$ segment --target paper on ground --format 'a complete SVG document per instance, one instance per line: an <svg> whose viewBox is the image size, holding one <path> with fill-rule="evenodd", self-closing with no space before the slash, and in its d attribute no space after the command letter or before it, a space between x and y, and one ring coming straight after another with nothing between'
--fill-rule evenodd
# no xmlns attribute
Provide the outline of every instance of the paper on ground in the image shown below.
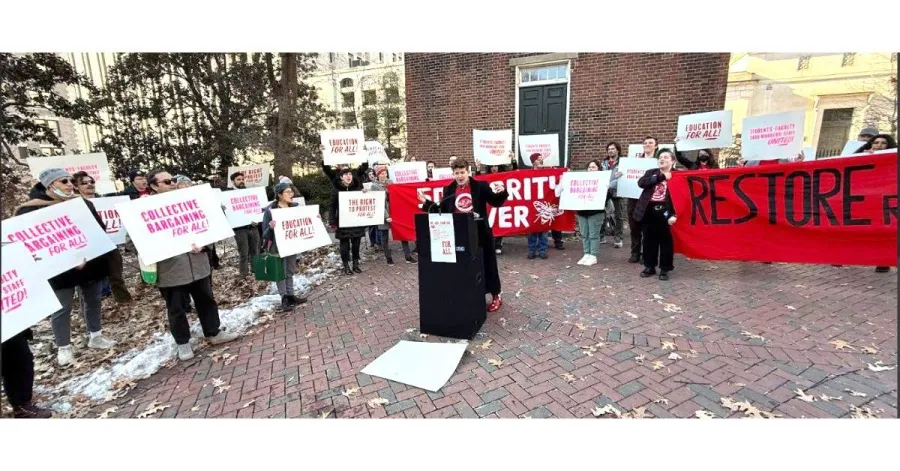
<svg viewBox="0 0 900 471"><path fill-rule="evenodd" d="M437 392L450 378L456 370L467 347L467 343L436 343L401 341L363 369L362 373L398 382L433 392Z"/></svg>

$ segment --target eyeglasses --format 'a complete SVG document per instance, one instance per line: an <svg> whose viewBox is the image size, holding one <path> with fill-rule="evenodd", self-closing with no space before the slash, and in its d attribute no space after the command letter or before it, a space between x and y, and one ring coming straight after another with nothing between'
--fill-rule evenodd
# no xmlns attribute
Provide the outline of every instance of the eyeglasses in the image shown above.
<svg viewBox="0 0 900 471"><path fill-rule="evenodd" d="M70 182L71 181L74 185L74 182L67 178L62 178L64 179L56 180L59 182L65 185L69 184Z"/></svg>

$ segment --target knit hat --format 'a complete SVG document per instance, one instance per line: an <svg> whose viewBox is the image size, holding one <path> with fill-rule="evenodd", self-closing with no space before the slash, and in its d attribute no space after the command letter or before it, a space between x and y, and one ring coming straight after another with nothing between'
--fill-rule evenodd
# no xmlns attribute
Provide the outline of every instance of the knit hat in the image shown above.
<svg viewBox="0 0 900 471"><path fill-rule="evenodd" d="M281 183L285 183L290 184L292 183L291 179L285 176L279 176L278 182Z"/></svg>
<svg viewBox="0 0 900 471"><path fill-rule="evenodd" d="M292 184L288 182L279 182L275 187L275 193L276 195L280 195L282 193L287 189L292 187Z"/></svg>
<svg viewBox="0 0 900 471"><path fill-rule="evenodd" d="M376 177L378 177L383 173L387 173L388 171L387 167L381 166L380 167L376 169Z"/></svg>
<svg viewBox="0 0 900 471"><path fill-rule="evenodd" d="M867 135L870 136L874 136L880 133L878 131L877 129L872 127L868 127L861 130L858 135L861 136Z"/></svg>
<svg viewBox="0 0 900 471"><path fill-rule="evenodd" d="M352 171L350 167L342 167L338 172L338 174L339 176L343 176L344 174L351 173Z"/></svg>
<svg viewBox="0 0 900 471"><path fill-rule="evenodd" d="M49 188L53 182L63 178L72 178L71 174L65 170L60 168L49 168L42 171L39 175L39 181L45 188Z"/></svg>
<svg viewBox="0 0 900 471"><path fill-rule="evenodd" d="M191 183L192 181L189 177L182 175L178 175L175 177L176 183L176 184L187 183Z"/></svg>

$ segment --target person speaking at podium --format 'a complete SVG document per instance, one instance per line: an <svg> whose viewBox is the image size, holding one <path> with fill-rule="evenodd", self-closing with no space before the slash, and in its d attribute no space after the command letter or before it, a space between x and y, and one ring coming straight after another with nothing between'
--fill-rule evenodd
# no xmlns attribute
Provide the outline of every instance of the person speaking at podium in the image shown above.
<svg viewBox="0 0 900 471"><path fill-rule="evenodd" d="M486 290L491 294L492 300L487 312L496 312L502 304L501 294L501 287L492 231L487 220L488 211L487 204L497 208L503 205L509 196L502 182L489 183L472 178L469 174L469 163L462 159L456 159L451 164L454 180L444 188L442 200L438 203L431 201L429 197L419 192L418 198L424 211L429 212L436 208L440 213L473 213L478 226L478 237L483 252L485 285Z"/></svg>

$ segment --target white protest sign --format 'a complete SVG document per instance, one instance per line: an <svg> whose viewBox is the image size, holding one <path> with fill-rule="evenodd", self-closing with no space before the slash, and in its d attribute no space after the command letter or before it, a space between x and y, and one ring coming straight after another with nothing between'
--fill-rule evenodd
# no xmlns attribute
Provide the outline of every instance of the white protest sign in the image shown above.
<svg viewBox="0 0 900 471"><path fill-rule="evenodd" d="M451 168L433 168L432 173L432 180L435 181L444 180L448 180L453 178L453 172Z"/></svg>
<svg viewBox="0 0 900 471"><path fill-rule="evenodd" d="M618 197L622 197L634 199L638 199L643 191L637 184L637 181L645 174L647 170L658 167L658 160L649 158L624 158L619 160L618 171L623 174L618 180L616 193Z"/></svg>
<svg viewBox="0 0 900 471"><path fill-rule="evenodd" d="M538 154L543 158L544 166L551 167L560 165L559 148L559 134L543 134L541 135L520 135L518 138L519 151L521 159L526 167L532 167L531 155Z"/></svg>
<svg viewBox="0 0 900 471"><path fill-rule="evenodd" d="M379 163L387 163L391 160L388 157L384 147L379 141L365 141L365 145L368 162L370 166Z"/></svg>
<svg viewBox="0 0 900 471"><path fill-rule="evenodd" d="M0 265L0 286L2 286L2 308L0 312L2 319L2 342L32 326L51 314L61 309L58 299L46 278L26 247L22 242L3 244Z"/></svg>
<svg viewBox="0 0 900 471"><path fill-rule="evenodd" d="M125 227L141 258L145 264L151 264L192 251L192 245L200 247L233 237L234 233L222 209L219 195L208 184L204 184L119 203L115 206Z"/></svg>
<svg viewBox="0 0 900 471"><path fill-rule="evenodd" d="M371 190L373 183L371 182L366 182L364 183L363 184L363 188L367 190Z"/></svg>
<svg viewBox="0 0 900 471"><path fill-rule="evenodd" d="M563 190L560 196L559 209L566 210L605 210L606 198L612 171L592 171L590 172L566 172L562 174L561 179Z"/></svg>
<svg viewBox="0 0 900 471"><path fill-rule="evenodd" d="M473 130L473 150L475 159L485 165L506 165L510 163L509 155L512 147L512 130L497 130L493 131Z"/></svg>
<svg viewBox="0 0 900 471"><path fill-rule="evenodd" d="M219 193L220 202L225 208L225 214L231 228L243 227L253 223L261 223L263 216L263 209L267 199L266 191L265 187L256 187L222 192Z"/></svg>
<svg viewBox="0 0 900 471"><path fill-rule="evenodd" d="M432 262L451 263L456 263L455 238L455 232L453 220L453 214L428 214L430 238L430 250Z"/></svg>
<svg viewBox="0 0 900 471"><path fill-rule="evenodd" d="M653 156L648 156L644 155L643 144L629 144L628 149L627 157L632 158L652 158ZM674 143L672 144L659 144L657 149L663 149L674 150Z"/></svg>
<svg viewBox="0 0 900 471"><path fill-rule="evenodd" d="M814 148L812 147L803 147L802 151L804 155L804 161L811 161L816 160L816 152Z"/></svg>
<svg viewBox="0 0 900 471"><path fill-rule="evenodd" d="M680 140L678 144L679 151L689 151L710 148L723 148L732 145L732 110L726 110L678 116L678 123L677 136Z"/></svg>
<svg viewBox="0 0 900 471"><path fill-rule="evenodd" d="M244 177L244 183L247 188L260 187L265 187L269 185L270 175L270 170L271 168L269 164L261 164L256 165L229 167L228 172L228 177L227 188L234 188L234 183L231 179L231 177L234 173L239 172L243 173Z"/></svg>
<svg viewBox="0 0 900 471"><path fill-rule="evenodd" d="M388 167L389 173L389 177L392 183L415 183L427 181L427 162L401 162L393 164Z"/></svg>
<svg viewBox="0 0 900 471"><path fill-rule="evenodd" d="M272 219L276 224L274 234L280 258L305 252L324 246L330 245L332 241L320 217L318 204L309 206L300 206L288 208L277 208L271 210Z"/></svg>
<svg viewBox="0 0 900 471"><path fill-rule="evenodd" d="M106 154L102 153L77 154L48 157L28 157L27 162L31 174L35 179L39 179L39 176L42 171L49 168L62 168L72 175L80 171L85 171L99 184L103 181L104 189L108 189L113 180Z"/></svg>
<svg viewBox="0 0 900 471"><path fill-rule="evenodd" d="M113 194L119 192L118 188L114 182L110 181L96 180L95 178L95 190L97 195L104 195Z"/></svg>
<svg viewBox="0 0 900 471"><path fill-rule="evenodd" d="M803 134L805 119L805 110L786 112L745 118L743 122L741 145L741 157L747 161L762 160L795 159L803 147Z"/></svg>
<svg viewBox="0 0 900 471"><path fill-rule="evenodd" d="M368 156L363 147L365 141L364 134L362 129L342 129L340 130L326 130L320 131L322 147L324 145L323 156L324 164L329 165L335 165L367 162Z"/></svg>
<svg viewBox="0 0 900 471"><path fill-rule="evenodd" d="M117 245L125 244L127 232L121 222L120 217L114 206L117 204L130 201L129 196L118 196L116 197L105 197L95 198L90 200L96 210L105 224L105 232L113 243Z"/></svg>
<svg viewBox="0 0 900 471"><path fill-rule="evenodd" d="M355 191L342 191L338 193L339 197L339 227L343 228L354 227L363 227L384 224L385 220L385 213L384 215L386 193L383 191L371 191L367 192Z"/></svg>
<svg viewBox="0 0 900 471"><path fill-rule="evenodd" d="M840 156L853 155L857 153L857 150L864 146L866 142L855 140L849 140L845 145L841 152Z"/></svg>

